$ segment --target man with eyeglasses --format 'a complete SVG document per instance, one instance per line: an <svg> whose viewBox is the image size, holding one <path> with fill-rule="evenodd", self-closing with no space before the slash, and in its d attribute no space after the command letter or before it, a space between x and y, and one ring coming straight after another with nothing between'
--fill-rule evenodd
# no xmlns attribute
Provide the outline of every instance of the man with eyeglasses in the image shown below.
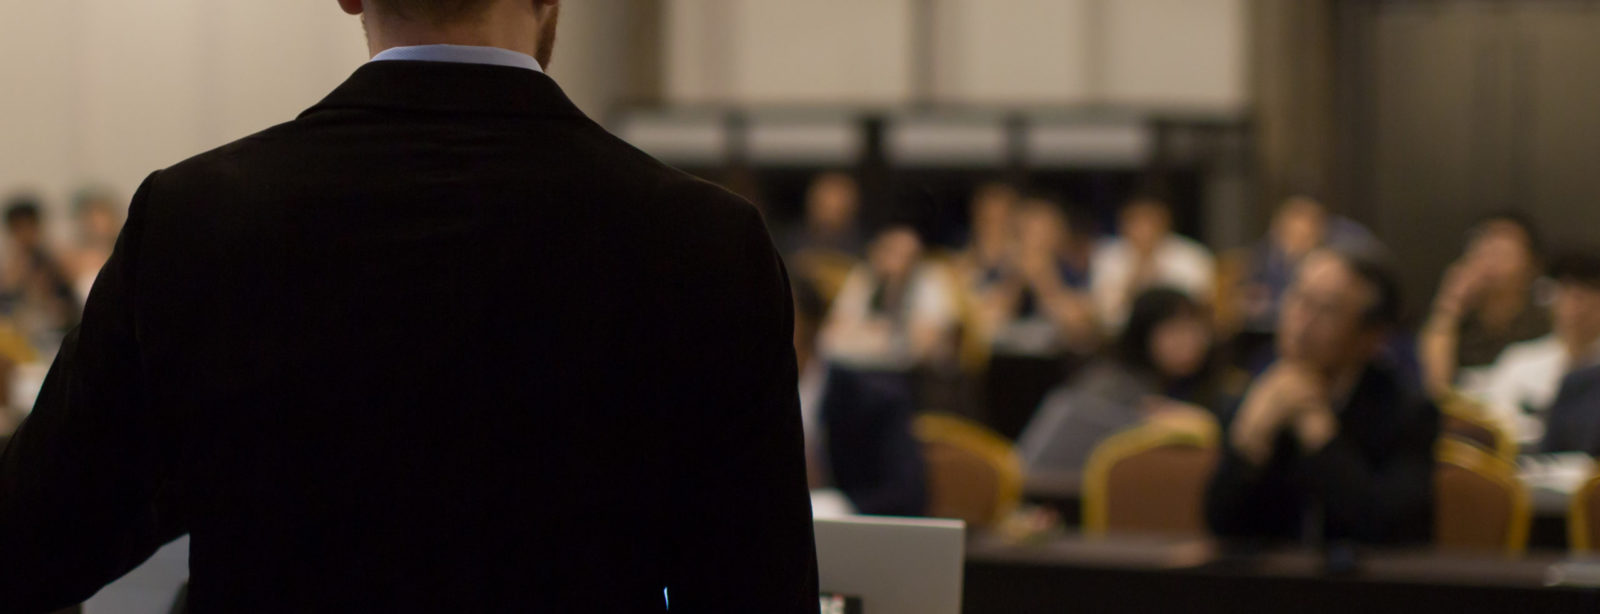
<svg viewBox="0 0 1600 614"><path fill-rule="evenodd" d="M1225 413L1224 455L1207 492L1206 515L1211 529L1219 536L1309 543L1414 543L1427 541L1431 535L1433 448L1440 422L1437 409L1378 358L1382 347L1400 312L1397 284L1388 269L1359 255L1328 250L1308 256L1284 298L1277 326L1278 361L1252 383L1238 409Z"/></svg>

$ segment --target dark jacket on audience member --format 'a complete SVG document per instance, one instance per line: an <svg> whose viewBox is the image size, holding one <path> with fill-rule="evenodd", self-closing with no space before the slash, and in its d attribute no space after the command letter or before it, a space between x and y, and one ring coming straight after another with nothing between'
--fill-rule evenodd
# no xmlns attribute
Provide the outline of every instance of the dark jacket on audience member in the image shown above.
<svg viewBox="0 0 1600 614"><path fill-rule="evenodd" d="M591 123L543 73L497 66L388 61L370 63L300 118L154 173L138 191L114 254L94 285L80 328L68 336L31 415L0 458L0 612L46 611L85 599L182 531L192 534L190 612L663 612L666 586L673 612L816 612L818 595L798 404L789 286L758 212L740 198L656 162Z"/></svg>
<svg viewBox="0 0 1600 614"><path fill-rule="evenodd" d="M1211 529L1220 536L1309 542L1348 541L1376 544L1424 543L1431 540L1433 451L1439 427L1438 410L1384 367L1368 367L1347 400L1336 408L1340 432L1319 452L1306 456L1286 430L1268 463L1257 468L1224 444L1224 455L1207 491L1206 516ZM1224 413L1225 428L1230 427L1237 409Z"/></svg>
<svg viewBox="0 0 1600 614"><path fill-rule="evenodd" d="M873 515L918 516L925 514L927 505L926 472L920 445L911 433L915 407L909 381L901 374L866 373L838 367L831 367L821 402L820 419L824 429L828 464L834 486L844 493L858 513Z"/></svg>
<svg viewBox="0 0 1600 614"><path fill-rule="evenodd" d="M1592 455L1600 455L1600 366L1590 366L1573 371L1563 378L1556 397L1549 409L1545 435L1540 447L1545 453L1570 452L1583 452Z"/></svg>

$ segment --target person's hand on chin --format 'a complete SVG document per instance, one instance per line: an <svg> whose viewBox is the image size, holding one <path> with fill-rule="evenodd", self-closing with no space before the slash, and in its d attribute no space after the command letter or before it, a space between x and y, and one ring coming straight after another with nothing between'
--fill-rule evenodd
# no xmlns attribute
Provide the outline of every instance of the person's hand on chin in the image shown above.
<svg viewBox="0 0 1600 614"><path fill-rule="evenodd" d="M1256 465L1264 464L1270 459L1278 434L1285 428L1292 428L1304 444L1313 444L1317 450L1332 436L1324 434L1331 426L1332 412L1327 399L1327 384L1324 378L1309 366L1293 361L1280 361L1267 370L1251 387L1229 433L1229 444L1247 460Z"/></svg>

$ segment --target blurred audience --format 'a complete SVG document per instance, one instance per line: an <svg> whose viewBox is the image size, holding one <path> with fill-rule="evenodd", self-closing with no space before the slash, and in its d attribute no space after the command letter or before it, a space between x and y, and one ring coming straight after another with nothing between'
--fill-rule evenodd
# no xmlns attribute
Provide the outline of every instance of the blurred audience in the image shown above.
<svg viewBox="0 0 1600 614"><path fill-rule="evenodd" d="M895 222L889 225L875 236L868 249L867 260L850 273L833 303L822 332L822 350L830 360L854 368L908 373L919 367L953 357L956 310L951 280L945 269L923 260L923 244L918 232L911 224Z"/></svg>
<svg viewBox="0 0 1600 614"><path fill-rule="evenodd" d="M988 268L968 274L966 283L976 310L975 326L990 355L983 384L984 423L1008 438L1016 438L1033 415L1045 393L1096 350L1101 337L1093 303L1087 291L1087 255L1091 242L1080 233L1074 233L1059 201L1044 195L1029 196L1015 206L1008 224L1008 245L1001 260Z"/></svg>
<svg viewBox="0 0 1600 614"><path fill-rule="evenodd" d="M912 435L911 424L916 408L905 379L829 365L816 351L817 332L825 313L820 296L807 285L797 284L794 291L796 303L794 341L801 372L799 393L806 436L808 471L813 489L832 488L842 492L856 513L875 515L917 516L926 512L927 500L925 468L919 444Z"/></svg>
<svg viewBox="0 0 1600 614"><path fill-rule="evenodd" d="M81 308L98 273L110 256L122 224L122 208L110 191L99 188L85 188L74 197L75 236L74 243L64 257L65 268L72 280L76 297Z"/></svg>
<svg viewBox="0 0 1600 614"><path fill-rule="evenodd" d="M1211 371L1214 339L1206 308L1180 290L1157 288L1143 291L1134 302L1128 324L1110 353L1077 373L1070 383L1050 392L1018 441L1019 451L1028 474L1065 474L1082 472L1093 449L1110 436L1148 420L1160 420L1211 414L1204 407L1214 402L1215 384Z"/></svg>
<svg viewBox="0 0 1600 614"><path fill-rule="evenodd" d="M1447 270L1418 342L1424 382L1429 392L1437 397L1451 392L1459 384L1471 382L1511 344L1542 337L1551 331L1550 314L1535 301L1534 287L1541 274L1538 234L1524 217L1508 212L1488 216L1472 226L1463 255Z"/></svg>
<svg viewBox="0 0 1600 614"><path fill-rule="evenodd" d="M1210 304L1214 290L1215 263L1211 254L1203 245L1173 232L1172 214L1168 204L1159 198L1140 196L1129 201L1120 212L1119 235L1100 246L1094 254L1090 274L1093 295L1102 324L1111 332L1119 331L1126 320L1133 298L1145 289L1157 286L1168 286L1183 290L1199 301Z"/></svg>
<svg viewBox="0 0 1600 614"><path fill-rule="evenodd" d="M1330 213L1321 201L1311 196L1301 194L1287 198L1275 213L1266 237L1249 251L1248 269L1242 279L1243 287L1238 294L1242 330L1246 332L1271 332L1275 326L1281 297L1293 279L1294 273L1305 256L1317 248L1330 247L1361 253L1381 253L1384 249L1368 230L1356 222Z"/></svg>
<svg viewBox="0 0 1600 614"><path fill-rule="evenodd" d="M1552 265L1551 274L1557 282L1552 312L1556 336L1562 349L1563 368L1555 372L1559 382L1557 391L1547 410L1547 426L1540 449L1544 452L1581 452L1600 457L1600 253L1589 251L1558 258Z"/></svg>
<svg viewBox="0 0 1600 614"><path fill-rule="evenodd" d="M1088 273L1080 257L1084 250L1082 245L1074 245L1080 236L1071 232L1060 202L1045 197L1031 197L1020 202L1013 215L1013 237L1001 260L982 270L973 289L979 300L980 321L996 352L1037 356L1052 356L1068 351L1085 354L1093 351L1099 337L1093 303L1088 294Z"/></svg>
<svg viewBox="0 0 1600 614"><path fill-rule="evenodd" d="M970 225L968 243L957 259L957 263L963 274L968 280L981 280L1002 270L1008 265L1015 251L1015 223L1014 214L1021 196L1017 189L1006 183L994 182L979 186L972 197L969 208Z"/></svg>
<svg viewBox="0 0 1600 614"><path fill-rule="evenodd" d="M784 253L797 253L809 250L823 250L858 256L862 249L862 235L859 227L860 189L855 179L848 174L840 172L822 173L814 178L807 191L802 222L784 235L782 246Z"/></svg>
<svg viewBox="0 0 1600 614"><path fill-rule="evenodd" d="M1284 296L1277 329L1278 361L1252 383L1237 409L1224 412L1224 454L1206 494L1206 517L1213 532L1226 537L1296 540L1314 544L1349 541L1368 543L1422 543L1431 539L1433 450L1439 427L1439 412L1429 401L1414 394L1378 357L1386 336L1401 313L1397 281L1386 268L1351 252L1321 250L1305 259Z"/></svg>
<svg viewBox="0 0 1600 614"><path fill-rule="evenodd" d="M71 278L48 247L44 231L43 206L37 198L29 195L19 195L9 200L4 211L7 240L5 257L0 266L0 315L7 316L35 348L55 348L68 329L76 325L80 310Z"/></svg>

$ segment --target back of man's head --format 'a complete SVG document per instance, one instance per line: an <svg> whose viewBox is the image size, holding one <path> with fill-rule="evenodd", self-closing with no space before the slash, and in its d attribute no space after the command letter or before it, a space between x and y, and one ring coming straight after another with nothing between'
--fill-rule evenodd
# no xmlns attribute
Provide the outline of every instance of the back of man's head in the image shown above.
<svg viewBox="0 0 1600 614"><path fill-rule="evenodd" d="M467 21L479 16L497 0L365 0L370 7L403 19L438 25Z"/></svg>

